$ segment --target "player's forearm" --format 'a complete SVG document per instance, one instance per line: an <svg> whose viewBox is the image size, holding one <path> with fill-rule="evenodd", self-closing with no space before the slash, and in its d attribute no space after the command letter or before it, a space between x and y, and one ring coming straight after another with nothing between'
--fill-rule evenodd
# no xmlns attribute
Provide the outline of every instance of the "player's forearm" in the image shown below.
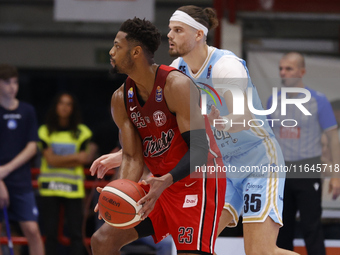
<svg viewBox="0 0 340 255"><path fill-rule="evenodd" d="M331 153L332 157L332 169L331 176L334 178L340 178L340 174L339 171L335 171L335 169L340 167L340 145L338 140L334 139L333 138L330 142Z"/></svg>
<svg viewBox="0 0 340 255"><path fill-rule="evenodd" d="M139 181L143 173L144 161L142 157L131 156L123 153L122 156L122 163L120 169L119 168L120 174L120 178L123 179L128 179L137 182Z"/></svg>
<svg viewBox="0 0 340 255"><path fill-rule="evenodd" d="M8 174L14 171L26 163L36 154L37 150L37 146L36 142L32 141L32 142L27 143L26 147L14 158L9 162L5 165L3 166L8 171L7 175Z"/></svg>

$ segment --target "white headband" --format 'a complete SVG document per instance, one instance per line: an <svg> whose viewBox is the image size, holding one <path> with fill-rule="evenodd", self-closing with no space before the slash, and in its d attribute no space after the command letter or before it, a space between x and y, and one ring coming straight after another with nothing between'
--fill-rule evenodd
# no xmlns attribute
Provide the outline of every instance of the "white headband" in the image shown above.
<svg viewBox="0 0 340 255"><path fill-rule="evenodd" d="M179 21L184 23L198 30L203 30L203 31L206 37L208 33L208 28L195 20L191 16L184 12L179 10L176 10L173 14L170 19L170 21Z"/></svg>

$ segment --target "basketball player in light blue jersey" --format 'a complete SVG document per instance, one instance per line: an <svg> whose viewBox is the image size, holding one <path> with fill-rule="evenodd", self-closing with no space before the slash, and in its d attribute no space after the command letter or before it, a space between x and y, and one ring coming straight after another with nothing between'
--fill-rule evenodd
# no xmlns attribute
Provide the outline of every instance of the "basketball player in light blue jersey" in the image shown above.
<svg viewBox="0 0 340 255"><path fill-rule="evenodd" d="M214 125L220 130L214 129L215 137L222 153L227 175L227 189L225 199L225 204L219 224L219 233L227 226L236 226L240 215L243 214L243 221L245 249L247 255L252 254L296 254L296 253L278 248L276 244L279 229L282 225L283 192L285 176L283 171L268 171L270 165L277 170L285 166L281 150L269 125L265 116L255 115L250 112L247 105L247 98L251 97L255 109L263 110L256 88L252 84L244 61L229 51L217 49L206 44L207 31L217 26L218 22L214 10L210 8L203 9L195 6L184 6L177 9L170 19L168 36L169 40L169 55L177 57L171 65L179 69L193 79L202 90L202 95L207 94L206 99L207 112L211 120L222 119L224 125ZM233 101L241 102L244 97L244 102L234 107ZM242 111L244 107L244 114L235 114ZM252 95L249 94L248 88L251 88ZM202 109L205 106L203 100Z"/></svg>

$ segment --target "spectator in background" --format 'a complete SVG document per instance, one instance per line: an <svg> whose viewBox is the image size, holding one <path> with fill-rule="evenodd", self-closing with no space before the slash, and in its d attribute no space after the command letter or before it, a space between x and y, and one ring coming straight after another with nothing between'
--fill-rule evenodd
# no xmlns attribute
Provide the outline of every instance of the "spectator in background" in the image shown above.
<svg viewBox="0 0 340 255"><path fill-rule="evenodd" d="M337 126L331 106L325 95L322 94L305 86L302 79L306 72L304 57L299 53L295 52L291 52L286 54L281 58L279 68L283 86L287 87L304 88L308 90L311 94L311 99L302 105L313 115L306 116L293 104L287 105L287 111L284 117L278 109L271 115L271 119L280 119L274 123L273 129L277 139L281 146L288 169L294 169L295 166L300 173L300 165L303 169L309 168L309 172L304 172L298 176L287 173L287 177L285 185L284 199L283 220L284 226L280 229L278 239L278 246L287 249L293 250L293 244L296 212L300 211L300 218L301 226L307 250L309 255L325 255L325 249L321 221L321 191L322 193L320 173L316 173L312 168L317 169L317 164L321 163L320 157L322 152L321 137L323 132L326 134L334 164L340 164L340 150L339 139L336 127ZM333 177L330 181L330 190L332 191L334 200L340 193L340 184L339 173L333 173ZM283 119L292 119L297 122L297 126L285 127L279 125ZM306 97L303 93L288 93L287 98L293 99ZM269 109L272 104L272 98L269 98L267 108ZM278 106L281 102L281 92L279 92L278 99Z"/></svg>
<svg viewBox="0 0 340 255"><path fill-rule="evenodd" d="M83 206L82 202L85 195L84 184L84 170L83 165L90 164L91 158L87 150L88 143L91 139L92 133L88 127L81 123L80 111L79 106L75 97L68 93L61 93L55 97L47 115L46 124L41 126L38 132L42 148L41 173L38 178L39 188L43 207L41 209L46 238L46 253L49 255L58 255L58 240L57 240L59 220L59 211L62 204L65 210L65 217L71 242L70 254L74 255L83 254L82 233Z"/></svg>
<svg viewBox="0 0 340 255"><path fill-rule="evenodd" d="M332 159L328 142L327 137L325 134L323 134L321 139L322 147L322 158L321 156L322 163L330 164L332 163ZM336 101L332 101L331 104L333 111L338 127L338 134L340 138L340 100L334 100Z"/></svg>
<svg viewBox="0 0 340 255"><path fill-rule="evenodd" d="M340 99L336 100L335 100L331 102L331 105L337 122L338 126L338 133L340 138Z"/></svg>
<svg viewBox="0 0 340 255"><path fill-rule="evenodd" d="M16 67L4 64L0 64L0 69L0 231L3 214L3 208L8 206L9 218L18 222L29 244L29 251L31 255L44 255L44 248L37 222L38 218L38 211L35 200L34 192L32 188L31 180L30 161L37 151L37 141L38 141L36 116L34 108L29 104L19 101L16 97L19 88L18 79L18 72Z"/></svg>

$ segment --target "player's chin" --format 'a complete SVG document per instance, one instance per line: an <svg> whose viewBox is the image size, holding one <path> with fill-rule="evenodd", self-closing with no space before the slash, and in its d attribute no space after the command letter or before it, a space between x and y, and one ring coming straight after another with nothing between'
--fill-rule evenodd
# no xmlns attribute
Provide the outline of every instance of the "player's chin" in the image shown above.
<svg viewBox="0 0 340 255"><path fill-rule="evenodd" d="M172 57L179 57L180 56L177 51L174 50L170 48L168 51L168 54Z"/></svg>

